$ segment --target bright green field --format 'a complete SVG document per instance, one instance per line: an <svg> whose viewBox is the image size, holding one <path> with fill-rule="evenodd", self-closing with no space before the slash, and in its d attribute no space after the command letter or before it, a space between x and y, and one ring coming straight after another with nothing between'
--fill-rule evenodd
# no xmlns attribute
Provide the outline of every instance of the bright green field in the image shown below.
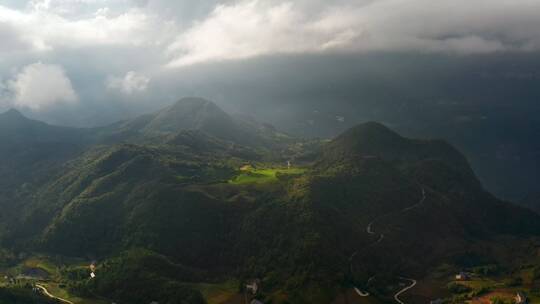
<svg viewBox="0 0 540 304"><path fill-rule="evenodd" d="M260 184L264 183L275 182L278 180L277 175L278 173L286 175L299 175L303 174L306 170L302 168L293 168L289 169L285 168L267 168L263 169L251 169L243 172L229 181L229 183L234 184L243 184L256 183Z"/></svg>

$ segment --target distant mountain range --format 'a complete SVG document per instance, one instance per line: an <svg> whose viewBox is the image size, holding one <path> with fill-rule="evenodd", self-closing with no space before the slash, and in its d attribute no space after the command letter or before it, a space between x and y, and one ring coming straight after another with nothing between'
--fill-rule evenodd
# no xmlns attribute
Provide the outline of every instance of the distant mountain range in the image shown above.
<svg viewBox="0 0 540 304"><path fill-rule="evenodd" d="M537 238L540 233L540 216L531 211L497 199L485 191L462 154L444 141L408 139L373 121L353 127L331 141L306 141L281 133L271 126L230 116L210 101L189 97L159 112L100 128L82 129L56 127L28 119L13 110L0 115L0 173L5 177L0 182L0 247L16 252L34 252L99 260L98 270L102 273L96 280L77 279L76 269L66 270L71 290L82 295L97 295L125 303L149 303L152 299L165 303L204 303L204 298L194 283L224 281L233 278L242 282L248 278L261 278L264 288L263 297L276 303L331 303L342 288L353 286L368 289L383 301L392 297L384 288L386 280L403 276L422 278L433 267L480 256L495 262L506 248L493 240L503 235L518 248L522 241Z"/></svg>

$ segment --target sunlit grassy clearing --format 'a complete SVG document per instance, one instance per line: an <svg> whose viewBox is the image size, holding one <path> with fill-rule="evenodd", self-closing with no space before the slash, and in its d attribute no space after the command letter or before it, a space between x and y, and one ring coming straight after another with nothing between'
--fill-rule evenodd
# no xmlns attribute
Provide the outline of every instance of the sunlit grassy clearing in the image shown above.
<svg viewBox="0 0 540 304"><path fill-rule="evenodd" d="M303 174L306 170L302 168L266 168L264 169L252 169L246 170L234 178L229 181L232 184L260 183L274 182L278 180L277 174L292 175L298 175Z"/></svg>

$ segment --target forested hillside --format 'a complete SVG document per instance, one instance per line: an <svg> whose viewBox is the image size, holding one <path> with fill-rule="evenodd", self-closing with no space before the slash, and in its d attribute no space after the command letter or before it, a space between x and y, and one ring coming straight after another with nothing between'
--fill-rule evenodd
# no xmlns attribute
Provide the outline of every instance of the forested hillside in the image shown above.
<svg viewBox="0 0 540 304"><path fill-rule="evenodd" d="M79 133L75 137L55 135L59 129L42 124L27 134L4 134L5 140L21 144L8 146L18 152L3 151L2 158L12 160L3 162L2 170L9 178L1 181L3 217L0 229L0 245L11 253L40 254L99 261L95 265L97 277L89 279L89 269L67 264L57 276L69 292L82 297L111 299L120 303L147 303L153 300L165 303L203 303L208 300L199 285L236 281L241 291L245 281L257 277L264 287L256 297L278 303L330 303L344 290L353 287L368 290L379 300L388 300L394 294L384 287L403 277L423 278L436 266L470 256L480 256L489 261L504 263L501 252L506 256L513 254L492 240L503 235L520 247L525 240L534 240L540 232L540 216L510 203L498 200L484 190L463 155L443 141L408 139L375 122L355 126L330 142L295 139L270 128L236 121L207 100L187 99L157 113L103 128L84 130L63 130L59 134ZM24 123L32 126L37 123L11 112L0 116L0 124Z"/></svg>

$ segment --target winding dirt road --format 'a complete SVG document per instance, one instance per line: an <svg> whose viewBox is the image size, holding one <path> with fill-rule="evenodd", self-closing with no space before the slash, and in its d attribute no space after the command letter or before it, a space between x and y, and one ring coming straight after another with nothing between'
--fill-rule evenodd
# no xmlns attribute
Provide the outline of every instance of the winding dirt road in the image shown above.
<svg viewBox="0 0 540 304"><path fill-rule="evenodd" d="M423 204L426 198L426 193L424 188L422 188L422 197L420 201L416 204L412 206L405 208L402 211L402 213L406 212L418 207L419 206Z"/></svg>
<svg viewBox="0 0 540 304"><path fill-rule="evenodd" d="M61 301L61 302L69 304L74 304L74 302L58 297L53 295L48 291L46 287L42 286L43 285L36 284L36 287L42 290L44 294L50 298Z"/></svg>
<svg viewBox="0 0 540 304"><path fill-rule="evenodd" d="M362 297L366 297L370 295L368 292L364 292L355 287L354 288L354 289L357 294Z"/></svg>
<svg viewBox="0 0 540 304"><path fill-rule="evenodd" d="M401 294L411 289L415 286L416 286L417 282L417 281L413 279L403 278L399 278L401 279L410 281L411 283L410 285L404 288L395 294L394 297L395 301L401 304L406 304L400 300L399 297Z"/></svg>
<svg viewBox="0 0 540 304"><path fill-rule="evenodd" d="M416 280L402 277L399 279L410 281L411 283L410 285L404 288L397 292L394 296L395 301L401 304L406 304L400 300L399 297L402 294L416 286L417 282ZM418 207L424 203L426 199L426 192L423 186L421 190L422 192L422 198L415 204L411 206L404 208L400 213L405 213ZM375 219L368 224L366 228L366 232L371 235L377 234L373 230L373 224L377 221L384 217L390 214L384 215ZM355 293L362 297L366 297L370 295L369 292L363 291L354 286ZM383 240L385 235L381 233L376 241L367 247L370 247L379 243ZM351 264L351 272L352 270L352 260L357 253L356 251L349 259ZM368 284L374 277L376 276L373 276L368 280Z"/></svg>

